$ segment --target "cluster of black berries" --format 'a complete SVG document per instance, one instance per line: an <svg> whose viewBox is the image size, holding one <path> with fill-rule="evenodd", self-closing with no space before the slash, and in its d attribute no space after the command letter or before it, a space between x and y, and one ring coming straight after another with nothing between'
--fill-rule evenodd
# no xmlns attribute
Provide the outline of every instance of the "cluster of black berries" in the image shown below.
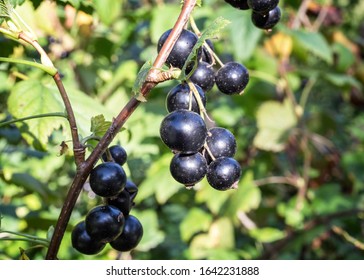
<svg viewBox="0 0 364 280"><path fill-rule="evenodd" d="M230 62L221 67L216 73L213 67L214 60L212 52L213 48L211 41L207 40L203 46L197 53L197 67L187 67L187 73L190 77L188 81L183 82L171 89L166 98L166 108L169 113L163 120L160 127L160 135L163 142L173 151L174 155L170 165L170 172L174 179L185 186L190 187L202 180L205 176L212 187L218 190L225 190L236 187L241 175L241 168L239 164L233 157L236 151L236 140L232 133L225 128L217 127L208 128L204 120L205 114L206 96L205 92L209 91L215 83L221 92L228 95L237 94L243 91L249 80L249 75L245 66L236 62ZM166 62L170 66L182 69L188 57L198 40L197 35L188 30L184 29L175 44ZM160 38L158 44L158 51L160 51L170 32L168 29ZM189 73L193 68L193 73Z"/></svg>
<svg viewBox="0 0 364 280"><path fill-rule="evenodd" d="M261 29L270 30L280 21L281 17L281 11L278 5L280 0L224 0L232 6L238 9L245 10L251 9L252 13L251 17L253 24L257 27Z"/></svg>
<svg viewBox="0 0 364 280"><path fill-rule="evenodd" d="M91 171L89 180L90 186L93 192L104 199L104 204L95 207L88 212L85 219L77 224L72 231L72 245L75 249L84 254L90 255L99 253L108 243L115 249L122 252L129 251L136 247L142 238L143 232L143 228L140 222L135 216L129 215L131 209L134 205L134 200L138 192L138 188L132 181L127 178L122 165L126 163L127 158L127 154L124 148L118 145L114 145L108 149L106 153L102 155L104 162L98 165Z"/></svg>

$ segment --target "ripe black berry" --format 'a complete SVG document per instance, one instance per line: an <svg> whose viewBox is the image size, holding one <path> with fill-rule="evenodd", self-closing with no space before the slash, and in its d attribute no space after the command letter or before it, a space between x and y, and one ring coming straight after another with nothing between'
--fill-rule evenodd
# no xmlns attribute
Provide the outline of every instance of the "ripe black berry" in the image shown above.
<svg viewBox="0 0 364 280"><path fill-rule="evenodd" d="M221 191L230 189L236 187L241 175L241 168L239 164L235 159L228 157L221 157L212 162L208 167L206 176L209 183L212 187L216 189Z"/></svg>
<svg viewBox="0 0 364 280"><path fill-rule="evenodd" d="M197 35L192 32L188 30L184 29L176 42L169 55L166 62L172 66L182 69L187 59L198 39ZM164 44L168 37L171 32L171 28L164 33L162 35L159 39L157 48L158 52L159 52ZM202 54L199 52L199 56Z"/></svg>
<svg viewBox="0 0 364 280"><path fill-rule="evenodd" d="M190 81L197 85L201 87L205 92L211 90L214 85L215 79L215 72L212 66L206 62L202 61L200 61L197 66L193 73L190 77Z"/></svg>
<svg viewBox="0 0 364 280"><path fill-rule="evenodd" d="M135 248L139 243L142 238L143 234L143 229L142 225L139 220L135 217L131 215L129 215L125 220L125 226L122 234L117 238L114 241L110 242L111 247L119 251L124 252L129 251Z"/></svg>
<svg viewBox="0 0 364 280"><path fill-rule="evenodd" d="M214 62L213 57L209 50L204 46L203 45L202 50L201 60L209 64L210 65ZM209 39L208 38L205 42L209 47L212 51L214 51L214 47L212 41Z"/></svg>
<svg viewBox="0 0 364 280"><path fill-rule="evenodd" d="M163 120L160 127L160 135L163 142L172 150L176 152L191 153L197 152L201 149L204 144L207 134L207 129L204 121L199 114L191 111L185 110L176 110L166 116Z"/></svg>
<svg viewBox="0 0 364 280"><path fill-rule="evenodd" d="M129 215L129 213L132 207L132 204L130 196L130 195L125 188L124 190L115 197L111 197L106 199L107 206L108 205L110 205L115 207L119 209L123 214L125 216Z"/></svg>
<svg viewBox="0 0 364 280"><path fill-rule="evenodd" d="M194 94L190 89L189 85L187 83L183 83L176 86L170 90L167 96L166 101L166 105L168 112L171 112L180 109L184 109L193 111L199 114L200 109L197 101ZM199 86L195 85L196 88L200 96L202 102L205 107L206 104L206 96L203 90Z"/></svg>
<svg viewBox="0 0 364 280"><path fill-rule="evenodd" d="M225 2L226 2L235 8L243 10L248 10L249 8L247 1L248 0L225 0Z"/></svg>
<svg viewBox="0 0 364 280"><path fill-rule="evenodd" d="M217 71L215 79L216 84L218 88L222 93L230 95L235 94L241 93L245 88L249 81L249 75L248 71L245 66L236 62L228 62Z"/></svg>
<svg viewBox="0 0 364 280"><path fill-rule="evenodd" d="M187 186L193 186L204 178L206 174L207 170L207 164L205 158L199 153L189 154L185 154L177 153L173 158L170 165L170 171L173 178L178 182Z"/></svg>
<svg viewBox="0 0 364 280"><path fill-rule="evenodd" d="M250 8L255 12L261 13L265 13L273 9L278 5L279 1L280 0L247 0L247 2Z"/></svg>
<svg viewBox="0 0 364 280"><path fill-rule="evenodd" d="M111 197L116 195L124 189L127 178L124 170L119 164L112 162L105 162L100 164L93 169L90 174L90 178L89 180L91 189L98 195L104 197Z"/></svg>
<svg viewBox="0 0 364 280"><path fill-rule="evenodd" d="M234 135L228 130L224 128L219 127L216 127L209 129L207 138L206 139L206 143L210 151L215 159L222 157L232 157L235 155L236 151L236 141Z"/></svg>
<svg viewBox="0 0 364 280"><path fill-rule="evenodd" d="M117 163L122 166L123 165L126 163L127 159L127 153L123 147L119 145L115 145L108 148L113 161ZM103 160L105 161L109 161L105 152L102 156Z"/></svg>
<svg viewBox="0 0 364 280"><path fill-rule="evenodd" d="M268 30L273 28L280 20L281 16L281 11L279 7L277 6L266 14L262 14L255 12L252 13L251 18L254 25L259 28L262 29Z"/></svg>
<svg viewBox="0 0 364 280"><path fill-rule="evenodd" d="M73 228L71 236L71 240L73 248L74 248L78 251L83 254L90 255L96 254L102 251L106 244L102 242L96 241L91 238L87 232L85 228L85 221L81 221L83 222L80 222Z"/></svg>
<svg viewBox="0 0 364 280"><path fill-rule="evenodd" d="M132 205L133 207L134 202L133 202L138 192L138 188L134 182L128 179L127 180L125 187L125 190L129 193L130 199Z"/></svg>
<svg viewBox="0 0 364 280"><path fill-rule="evenodd" d="M113 206L107 205L103 205L101 206L97 206L90 210L86 216L85 221L86 230L90 237L95 240L101 242L110 242L119 236L122 232L124 227L125 221L124 215L120 210Z"/></svg>

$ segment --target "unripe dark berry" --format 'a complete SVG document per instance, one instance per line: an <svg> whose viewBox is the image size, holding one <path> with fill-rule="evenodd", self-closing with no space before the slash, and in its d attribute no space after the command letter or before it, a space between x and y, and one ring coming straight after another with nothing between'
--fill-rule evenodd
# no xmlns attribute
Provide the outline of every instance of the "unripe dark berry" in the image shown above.
<svg viewBox="0 0 364 280"><path fill-rule="evenodd" d="M222 157L232 157L235 155L236 151L236 140L233 134L228 130L224 128L220 127L214 127L210 129L209 129L207 138L206 139L206 143L209 149L209 150L215 159ZM210 158L209 155L208 158Z"/></svg>
<svg viewBox="0 0 364 280"><path fill-rule="evenodd" d="M200 115L194 112L186 110L176 110L166 116L163 120L160 127L160 135L162 140L171 150L175 152L192 153L198 152L204 144L207 134L207 129L204 121Z"/></svg>
<svg viewBox="0 0 364 280"><path fill-rule="evenodd" d="M197 66L193 73L190 77L190 81L199 86L206 92L210 90L211 90L214 85L215 79L215 72L212 66L206 62L202 61L200 61ZM190 71L192 70L191 68Z"/></svg>
<svg viewBox="0 0 364 280"><path fill-rule="evenodd" d="M206 177L208 182L214 189L222 191L237 187L237 183L239 182L241 174L241 168L239 164L235 159L228 157L222 157L215 160L208 166L207 173Z"/></svg>
<svg viewBox="0 0 364 280"><path fill-rule="evenodd" d="M104 162L95 167L91 172L89 181L92 191L96 194L102 197L110 197L115 196L123 190L125 186L127 178L124 170L119 164L112 162Z"/></svg>
<svg viewBox="0 0 364 280"><path fill-rule="evenodd" d="M176 42L169 55L166 61L169 64L174 67L182 69L185 63L195 44L197 43L198 39L197 35L190 31L185 29L183 29L181 34ZM159 53L162 47L166 41L171 32L171 28L164 33L162 35L159 39L157 47ZM199 58L201 55L201 51L199 51L198 54Z"/></svg>
<svg viewBox="0 0 364 280"><path fill-rule="evenodd" d="M207 164L205 159L200 153L188 154L183 154L179 153L173 156L170 166L170 171L173 178L178 182L187 186L192 186L199 182L205 177L207 170Z"/></svg>
<svg viewBox="0 0 364 280"><path fill-rule="evenodd" d="M81 221L73 228L71 236L72 247L78 251L83 254L89 255L93 255L98 253L101 252L104 247L105 247L106 243L102 242L96 241L90 237L85 228L85 221Z"/></svg>
<svg viewBox="0 0 364 280"><path fill-rule="evenodd" d="M228 95L237 94L241 93L245 88L249 81L249 75L248 71L245 66L239 63L235 62L228 62L217 71L215 79L215 82L219 90L223 93Z"/></svg>
<svg viewBox="0 0 364 280"><path fill-rule="evenodd" d="M247 1L248 0L225 0L225 2L226 2L235 8L243 10L248 10L249 8Z"/></svg>
<svg viewBox="0 0 364 280"><path fill-rule="evenodd" d="M130 215L125 219L125 226L123 232L118 238L111 242L110 243L111 247L119 251L124 252L129 251L135 248L139 243L142 238L143 234L143 229L142 225L138 219L134 216Z"/></svg>
<svg viewBox="0 0 364 280"><path fill-rule="evenodd" d="M167 96L166 101L166 106L168 113L179 109L183 109L187 110L192 109L190 110L197 113L201 112L199 106L194 94L190 89L189 85L186 83L181 83L170 90ZM196 88L200 96L200 98L204 106L206 105L206 96L203 90L199 86L195 85Z"/></svg>
<svg viewBox="0 0 364 280"><path fill-rule="evenodd" d="M122 166L123 165L126 163L127 159L127 153L123 147L119 145L115 145L108 148L113 161L117 163ZM103 160L105 161L109 161L105 152L102 156Z"/></svg>
<svg viewBox="0 0 364 280"><path fill-rule="evenodd" d="M280 21L281 17L281 11L279 7L277 6L266 14L262 14L254 12L253 12L251 17L253 24L257 27L261 29L269 30L271 29Z"/></svg>
<svg viewBox="0 0 364 280"><path fill-rule="evenodd" d="M95 240L101 242L110 242L119 236L122 232L124 227L125 221L124 215L120 210L113 206L107 205L100 205L102 206L97 206L90 210L86 216L85 220L85 224L86 230L90 237Z"/></svg>
<svg viewBox="0 0 364 280"><path fill-rule="evenodd" d="M279 3L279 0L247 0L247 2L250 8L255 12L262 13L266 13L271 10L275 8Z"/></svg>

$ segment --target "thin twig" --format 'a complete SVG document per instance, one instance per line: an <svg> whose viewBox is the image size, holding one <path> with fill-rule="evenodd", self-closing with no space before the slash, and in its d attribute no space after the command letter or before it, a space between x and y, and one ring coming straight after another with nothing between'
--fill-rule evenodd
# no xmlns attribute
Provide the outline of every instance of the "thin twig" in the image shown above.
<svg viewBox="0 0 364 280"><path fill-rule="evenodd" d="M71 185L60 214L47 252L46 259L57 259L57 254L69 220L77 199L90 172L98 160L100 156L106 149L117 133L140 104L141 102L134 97L126 104L117 117L115 117L110 127L93 151L84 164L81 165ZM190 16L196 4L196 0L185 0L182 10L168 38L164 44L153 64L153 66L148 75L156 76L168 57L170 52L182 31ZM141 89L140 94L146 97L157 84L158 83L147 81L151 79L147 78Z"/></svg>

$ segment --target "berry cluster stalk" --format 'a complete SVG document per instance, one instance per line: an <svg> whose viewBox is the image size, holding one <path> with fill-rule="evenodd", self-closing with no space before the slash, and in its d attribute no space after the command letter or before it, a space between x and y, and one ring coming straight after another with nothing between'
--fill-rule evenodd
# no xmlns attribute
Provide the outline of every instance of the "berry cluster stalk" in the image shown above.
<svg viewBox="0 0 364 280"><path fill-rule="evenodd" d="M89 157L85 161L78 165L77 173L71 185L60 214L47 252L46 259L57 259L58 251L76 201L89 174L101 155L112 141L116 134L122 127L135 110L142 102L135 97L132 97L114 120L106 133L99 142ZM196 0L185 0L180 14L172 30L170 35L156 58L150 71L140 91L140 95L146 97L153 88L160 82L159 78L160 69L163 65L184 27L187 23L196 4Z"/></svg>

